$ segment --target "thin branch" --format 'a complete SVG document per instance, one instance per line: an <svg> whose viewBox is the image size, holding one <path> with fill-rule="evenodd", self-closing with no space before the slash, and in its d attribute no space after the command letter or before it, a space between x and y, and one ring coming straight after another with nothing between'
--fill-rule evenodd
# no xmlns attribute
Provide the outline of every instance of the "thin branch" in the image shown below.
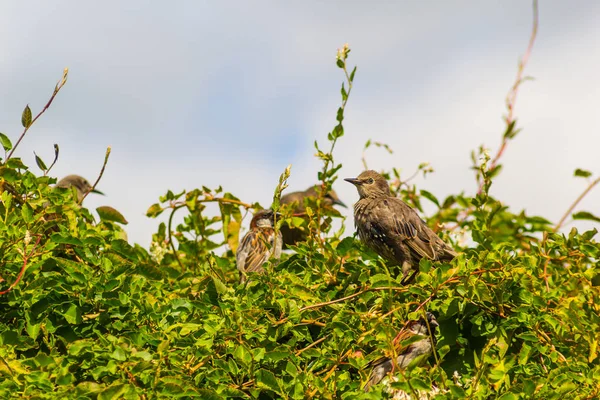
<svg viewBox="0 0 600 400"><path fill-rule="evenodd" d="M553 232L557 232L563 225L565 221L575 208L588 193L600 182L600 177L599 177L588 185L588 186L577 198L571 205L556 225L553 230Z"/></svg>
<svg viewBox="0 0 600 400"><path fill-rule="evenodd" d="M297 351L296 350L295 356L298 356L303 352L313 347L326 340L329 336L328 334L320 339L317 340L306 347Z"/></svg>
<svg viewBox="0 0 600 400"><path fill-rule="evenodd" d="M27 254L26 250L27 244L24 240L23 253L23 263L18 275L15 281L10 285L8 289L0 292L0 296L6 294L12 290L20 281L26 269L28 260L31 255L35 250L39 244L42 237L41 235L37 235L37 239L31 251Z"/></svg>
<svg viewBox="0 0 600 400"><path fill-rule="evenodd" d="M53 93L51 97L47 103L41 111L31 121L28 125L24 130L8 155L5 160L5 163L10 159L22 140L29 129L37 120L50 106L59 92L66 83L68 78L68 68L63 69L63 76L61 80L56 85Z"/></svg>
<svg viewBox="0 0 600 400"><path fill-rule="evenodd" d="M106 166L111 152L111 147L109 146L106 151L104 162L99 175L97 179L90 190L87 191L82 198L80 202L81 204L90 192L91 193L94 190L101 179L103 175Z"/></svg>
<svg viewBox="0 0 600 400"><path fill-rule="evenodd" d="M176 250L172 236L172 223L173 217L176 211L181 208L185 206L185 204L174 206L168 220L168 232L169 244L178 263L180 267L182 272L184 272L185 268L179 257L177 250Z"/></svg>
<svg viewBox="0 0 600 400"><path fill-rule="evenodd" d="M516 79L506 98L507 114L505 118L505 121L507 128L506 132L509 133L509 130L514 129L514 125L515 121L514 116L514 112L519 86L527 79L522 76L531 55L537 34L539 23L538 2L537 0L533 0L533 25L527 49L519 63ZM491 160L489 171L493 171L497 166L498 162L504 153L508 143L513 136L505 134L502 139L501 145L497 153ZM484 181L482 181L479 186L478 193L481 193L484 185Z"/></svg>

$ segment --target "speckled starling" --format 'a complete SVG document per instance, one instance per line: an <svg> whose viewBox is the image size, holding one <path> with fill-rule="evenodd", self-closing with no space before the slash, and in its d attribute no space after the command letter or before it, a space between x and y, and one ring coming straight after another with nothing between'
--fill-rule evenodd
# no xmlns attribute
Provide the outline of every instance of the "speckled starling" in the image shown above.
<svg viewBox="0 0 600 400"><path fill-rule="evenodd" d="M317 186L312 186L304 191L292 192L281 197L281 204L290 204L294 205L294 214L306 218L306 211L305 198L318 198ZM293 227L285 223L281 226L281 230L283 237L284 248L290 245L295 245L299 242L306 241L308 234L307 228ZM321 204L326 210L331 209L335 204L346 208L346 205L340 200L335 191L331 190L323 197Z"/></svg>
<svg viewBox="0 0 600 400"><path fill-rule="evenodd" d="M366 393L372 386L377 384L389 373L399 369L403 370L410 366L411 367L422 365L432 353L436 329L439 325L436 320L433 314L427 312L427 322L423 317L416 321L410 321L407 325L397 336L394 340L394 351L391 356L396 355L396 360L394 364L391 357L383 357L368 364L366 368L373 367L368 380L364 387ZM415 335L423 336L422 340L410 341Z"/></svg>
<svg viewBox="0 0 600 400"><path fill-rule="evenodd" d="M354 212L355 224L359 238L368 246L385 259L402 267L405 282L410 281L408 274L411 269L418 270L419 261L424 257L436 261L450 261L456 256L456 252L433 232L417 214L415 210L398 198L391 195L388 183L383 176L372 170L366 170L356 178L349 178L345 180L355 185L361 198L354 206Z"/></svg>
<svg viewBox="0 0 600 400"><path fill-rule="evenodd" d="M78 175L68 175L57 182L56 187L63 188L67 188L74 187L76 190L78 203L82 203L81 202L86 193L91 192L99 194L103 194L103 193L93 188L91 184L84 178Z"/></svg>
<svg viewBox="0 0 600 400"><path fill-rule="evenodd" d="M264 272L263 264L272 257L278 260L281 254L282 244L281 231L276 238L274 228L276 215L271 209L258 211L252 218L249 231L244 236L241 240L236 255L237 269L239 270L241 283L244 283L248 278L248 273L253 272L260 273Z"/></svg>

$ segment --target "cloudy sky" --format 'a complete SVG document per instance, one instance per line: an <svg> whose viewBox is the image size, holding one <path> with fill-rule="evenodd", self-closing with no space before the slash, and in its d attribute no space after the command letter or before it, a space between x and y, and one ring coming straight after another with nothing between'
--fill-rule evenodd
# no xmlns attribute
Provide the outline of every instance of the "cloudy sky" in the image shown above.
<svg viewBox="0 0 600 400"><path fill-rule="evenodd" d="M289 189L303 189L315 181L319 163L314 157L313 140L323 140L334 125L342 74L335 66L335 50L348 41L352 50L350 62L359 66L346 115L346 133L335 154L343 164L341 176L356 176L361 170L361 151L368 138L387 143L396 151L391 155L375 150L368 152L369 167L384 169L396 167L410 174L420 162L429 161L437 171L418 184L441 197L464 190L470 194L477 188L470 167L470 151L483 144L496 152L503 132L504 97L514 81L519 58L525 51L532 26L532 7L528 1L380 1L266 1L88 2L43 0L0 4L0 41L4 55L0 60L0 130L15 141L21 131L20 114L27 103L36 114L47 100L64 67L70 67L69 81L50 109L31 130L17 154L33 166L33 150L50 162L53 142L60 144L61 157L53 172L58 177L77 172L92 181L97 177L107 145L112 147L112 154L100 187L108 196L89 196L85 203L90 209L110 203L129 219L129 239L147 246L158 222L144 217L145 210L167 191L221 185L245 201L268 205L278 177L288 163L293 165ZM492 188L493 194L516 209L557 221L587 183L572 176L575 168L589 169L600 175L600 78L600 2L542 1L538 37L526 74L536 78L522 86L515 111L522 131L505 152L503 172ZM600 187L581 203L580 208L600 215ZM352 204L357 197L353 187L339 180L335 188L346 203Z"/></svg>

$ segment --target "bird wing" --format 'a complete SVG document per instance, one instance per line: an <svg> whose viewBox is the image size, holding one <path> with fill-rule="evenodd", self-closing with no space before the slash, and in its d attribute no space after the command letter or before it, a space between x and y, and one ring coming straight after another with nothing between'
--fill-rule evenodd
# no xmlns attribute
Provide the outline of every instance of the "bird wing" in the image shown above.
<svg viewBox="0 0 600 400"><path fill-rule="evenodd" d="M242 250L238 252L237 262L239 269L246 272L255 272L261 269L262 266L270 256L271 252L270 248L272 245L273 231L268 229L262 229L252 230L245 235L239 247Z"/></svg>
<svg viewBox="0 0 600 400"><path fill-rule="evenodd" d="M383 233L391 239L400 239L413 251L421 257L425 257L429 259L436 259L436 253L433 244L432 238L437 238L437 236L416 213L413 209L398 198L385 198L378 202L373 209L375 219L380 226Z"/></svg>

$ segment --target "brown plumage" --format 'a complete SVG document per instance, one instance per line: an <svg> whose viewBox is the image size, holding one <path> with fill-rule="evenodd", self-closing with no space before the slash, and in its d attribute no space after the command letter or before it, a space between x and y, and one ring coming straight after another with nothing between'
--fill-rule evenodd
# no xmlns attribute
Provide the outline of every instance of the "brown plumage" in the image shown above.
<svg viewBox="0 0 600 400"><path fill-rule="evenodd" d="M293 211L295 215L303 217L307 219L306 214L305 216L306 210L305 198L312 198L316 199L318 197L317 186L310 186L307 190L294 192L285 195L281 197L281 204L290 204L295 206ZM308 234L307 228L293 227L285 223L281 227L281 232L283 237L284 249L289 245L295 245L299 242L306 241ZM332 190L324 195L321 205L326 209L331 209L335 204L346 208L346 206L339 198L335 191Z"/></svg>
<svg viewBox="0 0 600 400"><path fill-rule="evenodd" d="M282 244L281 232L278 232L277 239L275 236L275 214L271 209L258 211L253 217L250 225L250 229L241 240L236 255L237 268L240 272L240 280L242 284L248 279L247 274L251 272L261 273L264 272L263 264L272 257L278 260L281 254Z"/></svg>
<svg viewBox="0 0 600 400"><path fill-rule="evenodd" d="M86 193L91 192L100 194L104 194L103 193L93 188L91 184L84 178L78 175L69 175L59 180L55 186L59 188L67 188L74 187L76 190L78 203L82 203L81 202Z"/></svg>
<svg viewBox="0 0 600 400"><path fill-rule="evenodd" d="M427 322L423 317L416 321L410 321L407 325L397 336L394 340L394 352L391 356L396 355L396 362L394 363L391 357L382 357L368 364L366 368L372 367L371 373L367 382L363 388L365 392L369 391L372 386L377 384L389 373L399 369L403 370L410 366L411 367L422 365L432 353L435 340L436 329L439 325L436 320L433 314L427 312ZM424 337L419 340L413 338L417 335Z"/></svg>
<svg viewBox="0 0 600 400"><path fill-rule="evenodd" d="M355 225L360 239L368 246L385 259L402 267L403 274L406 282L408 274L411 269L417 270L420 259L424 257L437 261L450 261L456 256L456 252L447 244L437 236L417 214L415 210L398 198L392 196L387 182L384 177L372 170L366 170L356 178L349 178L345 180L355 185L361 198L354 206Z"/></svg>

